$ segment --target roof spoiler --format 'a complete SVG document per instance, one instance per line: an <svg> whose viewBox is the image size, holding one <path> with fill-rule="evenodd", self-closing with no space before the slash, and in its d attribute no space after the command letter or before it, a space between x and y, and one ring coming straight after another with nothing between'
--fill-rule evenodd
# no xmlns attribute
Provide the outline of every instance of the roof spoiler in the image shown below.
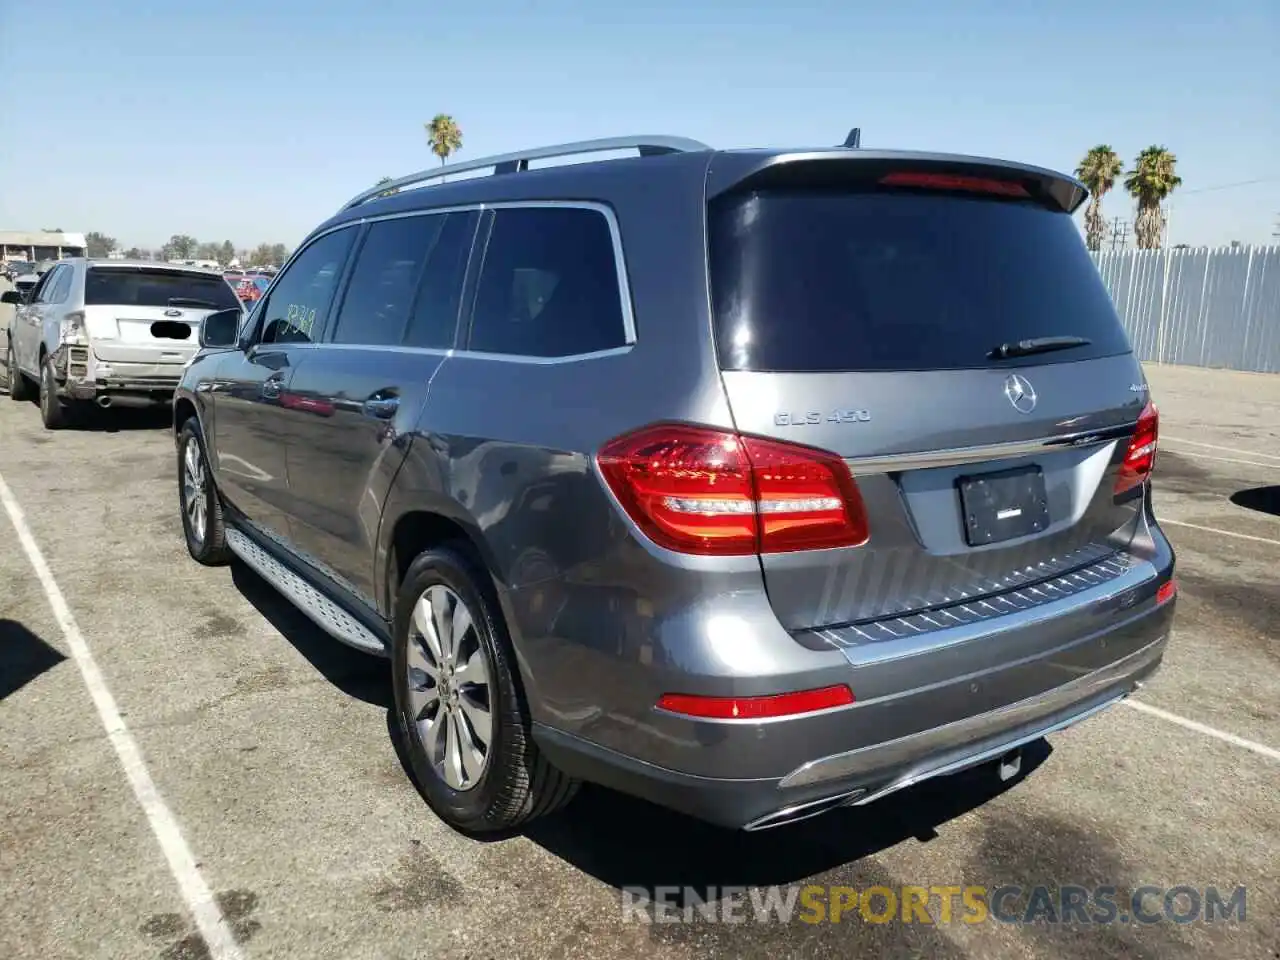
<svg viewBox="0 0 1280 960"><path fill-rule="evenodd" d="M718 153L712 161L707 174L707 198L749 190L789 187L836 187L879 179L892 173L933 173L964 177L982 177L1019 184L1036 200L1056 210L1072 214L1087 200L1088 190L1075 178L1049 169L990 158L911 151L868 150L847 146L780 153L759 151ZM856 127L846 141L860 142L860 132Z"/></svg>

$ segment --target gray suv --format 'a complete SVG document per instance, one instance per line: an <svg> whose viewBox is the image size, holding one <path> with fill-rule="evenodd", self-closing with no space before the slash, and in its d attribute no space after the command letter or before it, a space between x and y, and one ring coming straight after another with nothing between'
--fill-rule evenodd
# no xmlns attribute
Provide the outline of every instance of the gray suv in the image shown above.
<svg viewBox="0 0 1280 960"><path fill-rule="evenodd" d="M565 804L583 780L606 785L735 829L770 828L980 764L1006 779L1018 773L1021 746L1115 704L1159 666L1175 608L1174 556L1152 513L1150 482L1159 422L1143 374L1071 216L1087 196L1079 182L1052 171L983 158L845 148L719 151L682 138L635 137L544 148L420 173L364 192L307 237L252 311L211 314L174 402L181 513L191 556L208 565L239 557L338 640L391 659L396 713L418 787L437 815L463 831L505 830ZM629 149L640 155L530 168L530 161Z"/></svg>

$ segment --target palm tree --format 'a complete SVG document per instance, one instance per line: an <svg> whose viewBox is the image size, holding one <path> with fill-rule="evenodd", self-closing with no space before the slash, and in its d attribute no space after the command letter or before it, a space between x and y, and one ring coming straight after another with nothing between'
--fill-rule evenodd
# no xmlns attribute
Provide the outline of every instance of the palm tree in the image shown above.
<svg viewBox="0 0 1280 960"><path fill-rule="evenodd" d="M1125 188L1137 201L1137 213L1134 230L1138 248L1143 249L1158 249L1161 245L1165 219L1161 210L1161 204L1183 181L1175 174L1176 157L1164 146L1152 145L1141 151L1135 161L1134 169L1127 174L1124 183Z"/></svg>
<svg viewBox="0 0 1280 960"><path fill-rule="evenodd" d="M1113 187L1123 168L1122 161L1109 144L1100 144L1089 150L1076 169L1076 176L1090 191L1090 202L1085 214L1086 242L1089 250L1096 251L1101 249L1105 231L1105 223L1101 208L1103 196Z"/></svg>
<svg viewBox="0 0 1280 960"><path fill-rule="evenodd" d="M439 157L443 166L449 156L462 148L462 131L452 116L445 114L438 114L425 126L429 146L432 152Z"/></svg>

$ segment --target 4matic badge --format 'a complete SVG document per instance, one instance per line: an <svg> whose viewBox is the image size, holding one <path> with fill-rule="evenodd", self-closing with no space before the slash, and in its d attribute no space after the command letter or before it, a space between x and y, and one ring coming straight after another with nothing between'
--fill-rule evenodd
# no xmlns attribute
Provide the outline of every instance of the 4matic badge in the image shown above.
<svg viewBox="0 0 1280 960"><path fill-rule="evenodd" d="M818 425L825 423L850 424L860 422L867 422L871 419L869 411L864 409L837 409L828 413L817 411L790 413L779 413L774 415L774 425L780 427L791 426Z"/></svg>

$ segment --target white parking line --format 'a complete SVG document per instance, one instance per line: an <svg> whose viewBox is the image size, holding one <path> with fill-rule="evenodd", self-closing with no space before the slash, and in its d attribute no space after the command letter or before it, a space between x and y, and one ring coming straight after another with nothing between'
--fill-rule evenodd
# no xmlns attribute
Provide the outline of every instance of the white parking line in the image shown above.
<svg viewBox="0 0 1280 960"><path fill-rule="evenodd" d="M192 917L207 946L210 960L242 960L243 955L228 924L203 877L174 817L158 790L146 766L136 742L128 730L84 637L27 524L22 509L1 475L0 499L42 587L99 715L102 724L124 770L127 780L155 835Z"/></svg>
<svg viewBox="0 0 1280 960"><path fill-rule="evenodd" d="M1158 517L1159 525L1174 525L1227 536L1250 541L1280 546L1280 540L1273 539L1240 533L1202 525L1175 520L1164 517Z"/></svg>
<svg viewBox="0 0 1280 960"><path fill-rule="evenodd" d="M1272 463L1246 459L1225 457L1183 450L1175 448L1168 448L1168 452L1177 454L1177 456L1221 462L1250 465L1271 469L1280 469L1280 461Z"/></svg>
<svg viewBox="0 0 1280 960"><path fill-rule="evenodd" d="M1227 743L1250 751L1273 760L1280 761L1280 750L1252 741L1181 716L1132 698L1128 698L1121 702L1131 708L1185 728L1220 740Z"/></svg>
<svg viewBox="0 0 1280 960"><path fill-rule="evenodd" d="M1254 450L1248 450L1195 441L1189 439L1164 435L1160 437L1161 442L1170 441L1227 452L1244 454L1268 459L1280 461L1280 455L1269 454Z"/></svg>

